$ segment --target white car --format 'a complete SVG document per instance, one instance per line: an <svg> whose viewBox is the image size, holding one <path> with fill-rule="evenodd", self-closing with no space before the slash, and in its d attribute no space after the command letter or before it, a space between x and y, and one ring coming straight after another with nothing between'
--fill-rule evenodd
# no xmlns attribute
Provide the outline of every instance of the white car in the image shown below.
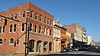
<svg viewBox="0 0 100 56"><path fill-rule="evenodd" d="M79 51L79 49L78 48L74 48L74 51Z"/></svg>

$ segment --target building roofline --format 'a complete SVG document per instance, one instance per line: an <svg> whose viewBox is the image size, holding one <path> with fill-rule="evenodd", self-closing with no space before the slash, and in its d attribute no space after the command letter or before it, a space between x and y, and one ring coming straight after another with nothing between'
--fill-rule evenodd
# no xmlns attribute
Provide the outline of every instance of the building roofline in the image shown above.
<svg viewBox="0 0 100 56"><path fill-rule="evenodd" d="M27 8L26 10L30 10L31 5L37 8L50 15L53 17L53 21L54 20L54 16L43 9L42 9L35 5L30 2L26 2L26 3L21 4L7 9L4 11L0 12L2 14L4 12L14 10L13 8L16 8L21 6L25 6L25 4L29 4L26 6ZM29 7L27 7L27 6L28 6Z"/></svg>

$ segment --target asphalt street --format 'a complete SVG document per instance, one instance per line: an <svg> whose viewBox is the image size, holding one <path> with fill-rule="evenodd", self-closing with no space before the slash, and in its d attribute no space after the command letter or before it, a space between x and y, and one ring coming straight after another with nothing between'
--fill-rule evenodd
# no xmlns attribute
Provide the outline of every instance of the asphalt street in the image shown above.
<svg viewBox="0 0 100 56"><path fill-rule="evenodd" d="M75 51L63 53L55 54L51 54L39 55L37 56L100 56L100 49L90 49L92 50L84 51Z"/></svg>

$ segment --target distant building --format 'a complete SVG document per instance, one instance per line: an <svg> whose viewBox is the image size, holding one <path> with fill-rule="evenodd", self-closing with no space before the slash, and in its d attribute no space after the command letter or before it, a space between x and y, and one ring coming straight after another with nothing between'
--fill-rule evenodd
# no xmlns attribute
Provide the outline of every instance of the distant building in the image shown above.
<svg viewBox="0 0 100 56"><path fill-rule="evenodd" d="M92 45L93 40L92 36L87 36L87 45Z"/></svg>
<svg viewBox="0 0 100 56"><path fill-rule="evenodd" d="M99 48L100 48L100 42L94 42L96 47Z"/></svg>
<svg viewBox="0 0 100 56"><path fill-rule="evenodd" d="M95 46L94 40L93 40L92 36L87 36L87 45L94 46Z"/></svg>
<svg viewBox="0 0 100 56"><path fill-rule="evenodd" d="M86 29L85 28L80 26L81 25L75 24L71 24L73 25L65 25L64 28L68 28L66 29L72 33L73 45L75 47L81 47L85 45L86 45L86 40L87 42L86 35Z"/></svg>
<svg viewBox="0 0 100 56"><path fill-rule="evenodd" d="M53 32L54 42L54 52L60 52L61 50L61 25L59 20L58 20L52 24L54 24Z"/></svg>
<svg viewBox="0 0 100 56"><path fill-rule="evenodd" d="M67 29L66 31L66 40L67 38L66 43L66 47L68 48L72 48L72 39L71 34Z"/></svg>
<svg viewBox="0 0 100 56"><path fill-rule="evenodd" d="M5 17L4 17L0 16L0 52L11 52L16 53L14 52L23 53L25 52L25 44L27 44L26 48L27 46L26 51L28 51L34 53L44 53L53 52L53 26L54 16L45 11L29 2L27 2L27 3L7 9L6 11L0 12L0 15L7 16ZM5 26L4 24L6 18L7 19L7 23ZM8 19L6 17L8 17L12 19ZM27 25L25 24L28 23ZM27 32L28 34L25 33ZM25 41L26 39L26 43ZM27 38L28 37L30 38Z"/></svg>
<svg viewBox="0 0 100 56"><path fill-rule="evenodd" d="M66 36L66 31L67 29L63 27L61 27L61 49L65 48L66 46L67 37Z"/></svg>

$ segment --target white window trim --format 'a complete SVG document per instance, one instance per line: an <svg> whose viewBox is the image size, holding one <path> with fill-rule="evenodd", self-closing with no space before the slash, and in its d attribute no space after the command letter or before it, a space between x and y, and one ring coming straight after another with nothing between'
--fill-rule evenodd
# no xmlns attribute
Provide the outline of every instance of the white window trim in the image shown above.
<svg viewBox="0 0 100 56"><path fill-rule="evenodd" d="M2 34L4 34L5 30L5 28L3 33L3 29L4 25L2 25Z"/></svg>
<svg viewBox="0 0 100 56"><path fill-rule="evenodd" d="M1 37L0 39L2 39ZM1 43L0 45L2 45ZM3 41L2 40L2 42L3 42Z"/></svg>
<svg viewBox="0 0 100 56"><path fill-rule="evenodd" d="M44 33L45 36L46 34L46 27L43 28L45 28Z"/></svg>
<svg viewBox="0 0 100 56"><path fill-rule="evenodd" d="M37 32L33 31L36 33L37 33L38 27L38 25L36 24L35 23L34 28L35 31L35 26L36 25L36 31Z"/></svg>
<svg viewBox="0 0 100 56"><path fill-rule="evenodd" d="M40 19L41 17L41 23L43 19L42 15L41 14ZM40 20L39 19L39 21L40 21Z"/></svg>
<svg viewBox="0 0 100 56"><path fill-rule="evenodd" d="M28 16L31 18L34 18L34 13L32 12L31 11L32 17Z"/></svg>
<svg viewBox="0 0 100 56"><path fill-rule="evenodd" d="M14 45L14 38L12 37L9 39L9 45ZM13 43L10 43L11 38L13 39Z"/></svg>
<svg viewBox="0 0 100 56"><path fill-rule="evenodd" d="M2 22L2 17L0 17L0 22Z"/></svg>
<svg viewBox="0 0 100 56"><path fill-rule="evenodd" d="M25 30L25 23L24 26L24 31L22 31L22 24L24 23L21 23L21 32L24 32Z"/></svg>
<svg viewBox="0 0 100 56"><path fill-rule="evenodd" d="M18 19L16 18L15 17L15 16L19 17L18 16L17 14L14 14L13 19Z"/></svg>
<svg viewBox="0 0 100 56"><path fill-rule="evenodd" d="M32 26L32 30L28 32L33 32L33 24L31 22Z"/></svg>
<svg viewBox="0 0 100 56"><path fill-rule="evenodd" d="M12 33L13 31L13 24L12 23L10 24L9 25L9 33ZM10 32L10 25L12 24L12 32Z"/></svg>
<svg viewBox="0 0 100 56"><path fill-rule="evenodd" d="M35 17L36 20L38 20L38 14L36 14ZM36 17L37 15L37 19Z"/></svg>
<svg viewBox="0 0 100 56"><path fill-rule="evenodd" d="M16 33L17 29L17 25L15 22L13 25L13 32L15 33ZM16 31L14 32L14 25L16 24Z"/></svg>
<svg viewBox="0 0 100 56"><path fill-rule="evenodd" d="M26 13L26 11L22 11L21 16L22 14L22 18L25 18L25 17L23 17L23 13ZM26 16L26 14L24 15Z"/></svg>
<svg viewBox="0 0 100 56"><path fill-rule="evenodd" d="M41 27L40 33L38 32L39 34L42 34L42 26L40 26ZM39 27L38 27L39 28ZM38 29L39 30L39 29Z"/></svg>

